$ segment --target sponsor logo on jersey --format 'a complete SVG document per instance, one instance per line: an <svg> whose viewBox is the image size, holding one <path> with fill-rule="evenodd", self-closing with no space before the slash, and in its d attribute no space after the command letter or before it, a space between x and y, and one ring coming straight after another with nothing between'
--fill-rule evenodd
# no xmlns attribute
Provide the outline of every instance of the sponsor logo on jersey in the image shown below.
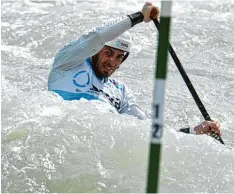
<svg viewBox="0 0 234 194"><path fill-rule="evenodd" d="M99 89L93 85L92 84L92 88L89 90L97 94L101 94L106 98L108 99L111 105L113 105L118 111L120 108L120 99L116 98L112 96L111 96L103 91L104 90Z"/></svg>

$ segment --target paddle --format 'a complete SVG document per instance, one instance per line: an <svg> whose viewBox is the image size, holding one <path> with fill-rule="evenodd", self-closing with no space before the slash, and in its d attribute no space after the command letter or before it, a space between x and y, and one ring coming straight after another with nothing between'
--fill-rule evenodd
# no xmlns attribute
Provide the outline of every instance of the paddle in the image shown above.
<svg viewBox="0 0 234 194"><path fill-rule="evenodd" d="M169 44L169 50L170 54L174 61L178 69L186 84L197 105L199 109L205 120L210 121L212 121L211 118L205 108L197 93L190 80L180 61L177 56L170 43ZM217 140L222 144L224 144L224 142L221 137L217 134L213 132L211 134L212 138L213 137ZM153 18L152 19L155 25L159 32L159 29L160 25L158 20Z"/></svg>

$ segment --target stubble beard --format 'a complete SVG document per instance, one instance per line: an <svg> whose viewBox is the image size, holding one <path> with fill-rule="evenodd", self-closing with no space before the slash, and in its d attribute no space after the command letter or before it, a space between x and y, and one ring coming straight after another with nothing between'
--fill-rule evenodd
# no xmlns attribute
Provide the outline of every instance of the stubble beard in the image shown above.
<svg viewBox="0 0 234 194"><path fill-rule="evenodd" d="M97 54L92 57L93 69L95 73L95 74L97 77L103 79L101 78L105 78L109 77L109 76L108 72L107 74L102 73L100 70L100 65L101 65L100 63L99 54Z"/></svg>

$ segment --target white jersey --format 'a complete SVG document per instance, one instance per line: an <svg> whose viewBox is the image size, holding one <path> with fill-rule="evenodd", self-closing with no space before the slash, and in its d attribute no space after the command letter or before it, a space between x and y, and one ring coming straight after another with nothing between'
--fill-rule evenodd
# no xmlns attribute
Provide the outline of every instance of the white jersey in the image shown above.
<svg viewBox="0 0 234 194"><path fill-rule="evenodd" d="M93 70L93 65L90 58L97 53L104 47L105 43L114 39L132 27L131 21L129 17L125 16L111 21L100 27L94 29L86 35L84 35L77 40L73 41L64 47L56 54L51 72L50 73L48 81L48 89L57 93L65 100L78 100L82 98L90 100L99 100L110 103L111 105L115 107L118 112L133 115L141 119L146 118L145 114L135 102L134 102L125 85L110 77L101 79L96 76Z"/></svg>

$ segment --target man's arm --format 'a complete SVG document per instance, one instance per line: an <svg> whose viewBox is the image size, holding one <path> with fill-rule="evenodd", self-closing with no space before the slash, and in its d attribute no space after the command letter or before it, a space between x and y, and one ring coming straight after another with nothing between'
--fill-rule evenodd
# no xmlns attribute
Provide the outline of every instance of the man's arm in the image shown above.
<svg viewBox="0 0 234 194"><path fill-rule="evenodd" d="M127 88L124 84L123 87L123 97L119 111L120 114L124 113L130 115L137 117L139 119L146 119L147 117L147 116L143 110L142 110L138 104L136 104L133 98L132 94Z"/></svg>
<svg viewBox="0 0 234 194"><path fill-rule="evenodd" d="M54 61L53 68L54 68L65 71L73 68L78 65L76 64L81 64L85 59L94 55L98 52L104 47L105 43L112 40L118 36L132 27L131 19L127 16L123 17L114 19L99 27L92 29L89 33L82 36L77 40L72 41L71 43L63 47L56 55Z"/></svg>
<svg viewBox="0 0 234 194"><path fill-rule="evenodd" d="M110 41L118 37L118 36L137 24L143 22L141 21L147 22L151 21L151 17L158 18L159 13L159 9L149 2L148 2L143 6L142 10L133 14L113 19L101 26L93 29L87 34L82 36L77 40L73 41L69 44L63 47L56 55L54 60L53 69L57 69L66 71L82 63L85 59L94 55L100 51L104 47L105 43Z"/></svg>
<svg viewBox="0 0 234 194"><path fill-rule="evenodd" d="M125 85L124 87L123 96L124 96L123 101L120 108L119 113L124 113L135 116L139 119L143 119L147 118L147 116L143 110L134 102L131 92L129 92ZM179 129L180 132L199 135L202 134L208 134L208 135L214 132L220 136L222 135L221 133L220 124L218 121L214 120L215 121L205 121L199 124L194 127L190 127L184 128Z"/></svg>
<svg viewBox="0 0 234 194"><path fill-rule="evenodd" d="M133 100L134 99L132 99L128 101L128 106L127 106L118 113L125 113L129 115L131 115L137 117L137 118L142 120L147 118L147 116L144 111L140 108L140 106L136 104Z"/></svg>
<svg viewBox="0 0 234 194"><path fill-rule="evenodd" d="M143 119L147 118L147 116L143 110L134 102L131 92L124 86L123 95L124 96L123 101L120 108L119 113L124 113L135 116L139 119ZM213 132L219 135L219 136L223 135L221 133L220 124L218 121L214 120L215 121L205 121L199 124L194 127L190 127L184 128L179 129L178 131L190 134L194 134L198 135L203 134L212 134Z"/></svg>

